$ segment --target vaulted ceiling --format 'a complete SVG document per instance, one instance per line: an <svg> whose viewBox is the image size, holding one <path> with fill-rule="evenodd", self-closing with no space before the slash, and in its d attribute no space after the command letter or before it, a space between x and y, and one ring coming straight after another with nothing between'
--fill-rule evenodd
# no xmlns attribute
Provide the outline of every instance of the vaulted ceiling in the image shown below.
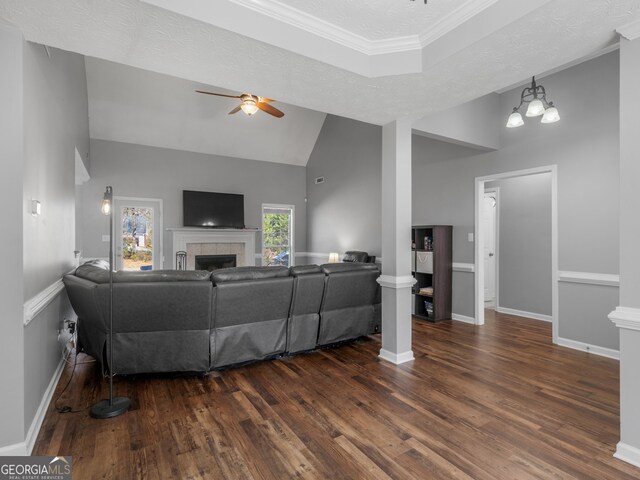
<svg viewBox="0 0 640 480"><path fill-rule="evenodd" d="M0 0L0 18L20 28L28 40L186 80L183 87L191 90L195 84L237 92L249 92L276 99L291 107L293 123L297 123L295 106L313 110L309 118L318 118L314 112L325 112L381 125L400 117L419 118L521 82L536 74L552 70L611 47L618 41L615 29L640 18L640 0L430 0L426 6L421 0L189 0ZM198 99L198 105L212 104L214 112L226 111L228 105L212 99ZM201 108L184 95L185 110L191 114ZM91 83L92 71L101 67L99 62L88 61L88 73ZM177 109L177 98L168 101ZM240 117L229 120L237 123L245 120ZM254 115L250 120L267 121ZM97 93L97 82L90 90Z"/></svg>

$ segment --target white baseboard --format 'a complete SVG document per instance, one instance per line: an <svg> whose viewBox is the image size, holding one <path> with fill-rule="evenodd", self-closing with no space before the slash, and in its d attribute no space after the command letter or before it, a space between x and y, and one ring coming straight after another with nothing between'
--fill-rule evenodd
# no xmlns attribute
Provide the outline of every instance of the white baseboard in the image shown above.
<svg viewBox="0 0 640 480"><path fill-rule="evenodd" d="M53 397L55 390L64 368L65 360L61 359L44 394L25 439L27 455L31 455L33 448L46 414L49 405Z"/></svg>
<svg viewBox="0 0 640 480"><path fill-rule="evenodd" d="M585 352L594 354L605 357L614 359L619 360L620 356L620 351L611 349L604 347L598 346L564 338L557 338L557 345Z"/></svg>
<svg viewBox="0 0 640 480"><path fill-rule="evenodd" d="M501 313L524 317L548 322L552 322L552 316L548 315L540 314L532 312L528 312L514 309L502 307L497 307L495 312Z"/></svg>
<svg viewBox="0 0 640 480"><path fill-rule="evenodd" d="M467 316L454 313L452 313L451 318L453 320L466 323L475 325L476 323L475 318Z"/></svg>
<svg viewBox="0 0 640 480"><path fill-rule="evenodd" d="M412 351L403 352L398 354L389 351L382 348L379 353L379 358L397 365L405 363L414 360L414 356Z"/></svg>
<svg viewBox="0 0 640 480"><path fill-rule="evenodd" d="M53 397L55 389L63 371L65 362L62 358L57 367L45 392L28 431L24 442L17 443L0 448L0 456L30 456L33 449L38 435L46 414L49 405Z"/></svg>
<svg viewBox="0 0 640 480"><path fill-rule="evenodd" d="M622 442L618 442L616 452L614 453L614 457L621 460L640 468L640 449L624 443Z"/></svg>
<svg viewBox="0 0 640 480"><path fill-rule="evenodd" d="M0 447L0 456L28 456L27 449L25 442L21 442L3 447Z"/></svg>

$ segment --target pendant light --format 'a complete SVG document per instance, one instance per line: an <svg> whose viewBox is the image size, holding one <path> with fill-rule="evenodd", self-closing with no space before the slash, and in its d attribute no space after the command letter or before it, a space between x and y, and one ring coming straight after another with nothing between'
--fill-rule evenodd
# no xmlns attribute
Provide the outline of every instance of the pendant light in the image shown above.
<svg viewBox="0 0 640 480"><path fill-rule="evenodd" d="M508 128L515 128L524 125L523 117L519 112L520 108L526 103L528 106L525 115L527 117L533 117L542 116L541 123L554 123L559 121L560 117L557 109L552 102L548 102L546 98L546 92L543 86L536 84L535 77L532 77L531 86L524 88L521 94L521 101L519 105L514 108L508 119L506 126Z"/></svg>

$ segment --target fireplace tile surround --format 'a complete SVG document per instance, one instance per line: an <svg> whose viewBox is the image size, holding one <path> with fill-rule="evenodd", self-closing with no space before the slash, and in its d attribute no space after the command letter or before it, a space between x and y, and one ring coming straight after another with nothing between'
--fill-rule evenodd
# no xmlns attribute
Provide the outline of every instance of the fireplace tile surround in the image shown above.
<svg viewBox="0 0 640 480"><path fill-rule="evenodd" d="M195 255L236 255L237 266L255 266L255 250L257 229L212 229L188 227L177 228L166 228L172 233L173 241L172 262L173 268L176 268L176 252L181 251L187 252L187 269L192 271L195 267Z"/></svg>

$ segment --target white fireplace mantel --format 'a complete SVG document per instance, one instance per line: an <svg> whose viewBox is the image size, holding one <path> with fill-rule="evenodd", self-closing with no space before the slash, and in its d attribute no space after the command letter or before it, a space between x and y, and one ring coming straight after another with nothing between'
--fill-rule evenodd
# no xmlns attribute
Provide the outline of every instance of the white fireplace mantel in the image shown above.
<svg viewBox="0 0 640 480"><path fill-rule="evenodd" d="M238 266L253 266L255 263L255 254L256 234L260 231L257 229L212 229L192 227L170 227L165 230L172 232L173 240L173 268L176 268L176 252L187 250L187 244L194 244L215 243L219 244L230 243L240 243L244 244L244 259L238 258Z"/></svg>

